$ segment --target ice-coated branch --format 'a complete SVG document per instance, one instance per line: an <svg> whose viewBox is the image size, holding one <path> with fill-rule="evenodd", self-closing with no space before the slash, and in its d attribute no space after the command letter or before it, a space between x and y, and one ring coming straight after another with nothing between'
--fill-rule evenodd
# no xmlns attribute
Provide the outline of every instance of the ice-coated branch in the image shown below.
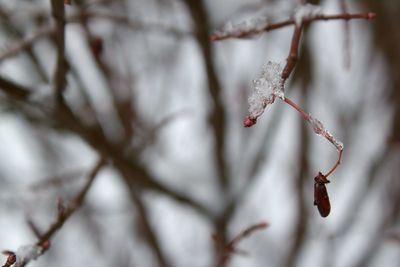
<svg viewBox="0 0 400 267"><path fill-rule="evenodd" d="M210 37L210 41L219 41L232 38L248 38L262 33L271 31L275 30L292 25L296 24L296 19L294 18L275 23L266 23L262 27L258 24L253 25L247 21L246 27L244 27L239 24L238 23L239 27L228 27L228 31L223 29L214 33ZM351 14L347 13L342 13L333 15L315 14L312 16L302 17L301 21L303 24L312 22L316 21L339 20L366 19L368 20L376 17L376 14L372 12L366 13L355 13Z"/></svg>
<svg viewBox="0 0 400 267"><path fill-rule="evenodd" d="M324 126L319 120L313 117L308 113L304 111L301 107L291 100L289 98L285 97L284 102L289 105L295 109L300 113L304 120L306 120L310 125L315 133L316 134L321 136L328 140L331 144L333 144L338 152L338 158L336 162L329 172L325 175L324 175L326 178L335 171L338 166L340 165L344 146L342 142L338 141Z"/></svg>

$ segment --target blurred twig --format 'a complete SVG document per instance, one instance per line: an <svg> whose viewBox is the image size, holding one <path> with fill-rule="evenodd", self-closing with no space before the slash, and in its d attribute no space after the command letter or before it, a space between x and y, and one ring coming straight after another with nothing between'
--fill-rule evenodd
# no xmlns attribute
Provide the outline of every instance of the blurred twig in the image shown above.
<svg viewBox="0 0 400 267"><path fill-rule="evenodd" d="M18 255L18 251L15 253L10 251L9 255L16 255L18 267L22 267L27 265L31 261L36 259L48 250L50 246L50 241L56 232L58 232L69 218L74 213L83 205L84 200L98 173L105 162L101 158L96 164L88 176L88 180L82 189L73 199L67 207L62 206L64 205L59 205L58 210L58 215L56 220L48 229L45 233L41 234L33 222L28 221L29 226L35 234L37 236L38 240L35 245L30 246L25 246L26 248L38 250L33 253L25 255ZM8 259L4 266L8 266L9 259Z"/></svg>
<svg viewBox="0 0 400 267"><path fill-rule="evenodd" d="M218 41L233 38L244 38L249 37L265 32L267 32L285 27L296 24L296 21L293 19L289 19L284 21L266 25L266 26L261 29L254 29L243 31L238 31L234 33L223 33L217 32L211 35L210 38L211 41ZM377 15L371 11L367 13L358 13L352 14L344 13L346 14L326 15L317 15L310 17L306 17L301 21L304 23L309 23L313 21L341 20L362 19L372 19Z"/></svg>
<svg viewBox="0 0 400 267"><path fill-rule="evenodd" d="M52 14L56 24L56 30L55 35L57 51L57 59L56 68L54 74L54 93L55 91L57 101L59 102L63 101L62 94L65 88L66 84L66 74L68 69L68 65L65 56L65 15L64 2L57 0L51 0Z"/></svg>
<svg viewBox="0 0 400 267"><path fill-rule="evenodd" d="M220 240L220 238L217 234L213 236L214 241L215 241L222 251L220 259L216 262L216 267L220 267L225 266L231 255L237 253L241 252L242 254L244 253L237 249L237 245L256 231L261 230L262 230L268 227L268 223L263 222L261 223L255 224L248 227L242 231L230 241L229 242L225 244L224 241Z"/></svg>

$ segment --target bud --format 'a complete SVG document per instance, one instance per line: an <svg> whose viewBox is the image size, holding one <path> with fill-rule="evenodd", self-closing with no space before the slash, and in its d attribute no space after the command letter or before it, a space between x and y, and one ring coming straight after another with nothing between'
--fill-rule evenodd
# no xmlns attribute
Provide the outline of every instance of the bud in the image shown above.
<svg viewBox="0 0 400 267"><path fill-rule="evenodd" d="M314 187L314 205L316 205L318 209L320 214L322 217L326 217L329 215L331 207L330 204L329 198L325 184L330 182L320 171L317 176L313 179L315 180Z"/></svg>
<svg viewBox="0 0 400 267"><path fill-rule="evenodd" d="M255 123L256 125L257 119L251 116L246 116L243 121L244 128L245 127L250 127L254 125Z"/></svg>

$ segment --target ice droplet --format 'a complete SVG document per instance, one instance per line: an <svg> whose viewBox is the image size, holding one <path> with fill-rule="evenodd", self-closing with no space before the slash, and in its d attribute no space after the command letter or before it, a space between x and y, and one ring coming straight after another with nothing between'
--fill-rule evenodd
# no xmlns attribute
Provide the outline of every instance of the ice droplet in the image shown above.
<svg viewBox="0 0 400 267"><path fill-rule="evenodd" d="M309 123L310 123L312 127L314 132L318 135L324 135L326 131L322 122L315 118L310 115L309 119Z"/></svg>
<svg viewBox="0 0 400 267"><path fill-rule="evenodd" d="M315 133L318 135L324 136L327 139L335 146L338 151L342 151L344 147L343 143L337 140L324 126L321 121L311 116L311 114L309 114L309 118L308 121L312 127Z"/></svg>

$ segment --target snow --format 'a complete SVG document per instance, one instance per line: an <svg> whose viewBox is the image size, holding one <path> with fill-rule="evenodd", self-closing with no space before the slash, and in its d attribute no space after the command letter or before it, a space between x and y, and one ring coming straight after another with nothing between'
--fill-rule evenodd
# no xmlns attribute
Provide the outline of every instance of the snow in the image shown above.
<svg viewBox="0 0 400 267"><path fill-rule="evenodd" d="M283 85L281 76L282 68L281 64L274 62L270 61L263 66L261 76L253 81L253 92L248 99L249 107L249 115L254 118L259 117L264 111L267 105L274 103L276 96L282 99L284 98Z"/></svg>

